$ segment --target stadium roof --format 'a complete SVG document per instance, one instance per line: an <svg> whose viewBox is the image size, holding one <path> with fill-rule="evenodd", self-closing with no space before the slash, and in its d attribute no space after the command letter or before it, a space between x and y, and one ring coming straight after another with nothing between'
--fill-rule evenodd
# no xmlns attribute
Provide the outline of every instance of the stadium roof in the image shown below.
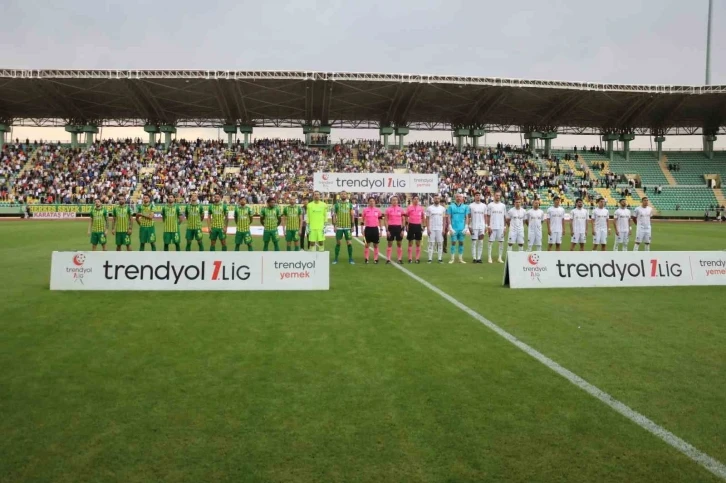
<svg viewBox="0 0 726 483"><path fill-rule="evenodd" d="M477 126L492 132L556 131L571 134L598 134L604 132L631 132L637 134L693 134L726 132L726 86L682 86L609 84L429 75L284 71L140 70L24 70L0 69L0 122L31 126L55 126L90 123L106 126L141 126L147 123L170 123L182 127L217 127L227 124L249 124L262 127L298 127L304 124L329 124L335 128L374 128L391 125L426 130L446 130L459 126Z"/></svg>

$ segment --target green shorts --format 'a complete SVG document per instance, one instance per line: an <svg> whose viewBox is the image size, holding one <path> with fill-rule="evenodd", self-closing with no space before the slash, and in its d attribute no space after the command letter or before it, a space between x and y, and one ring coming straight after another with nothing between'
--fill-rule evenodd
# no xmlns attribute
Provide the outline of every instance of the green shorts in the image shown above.
<svg viewBox="0 0 726 483"><path fill-rule="evenodd" d="M90 241L92 245L97 245L99 244L104 245L108 242L107 241L106 235L102 232L92 232L91 234Z"/></svg>
<svg viewBox="0 0 726 483"><path fill-rule="evenodd" d="M147 243L155 243L156 241L155 227L153 226L149 227L145 227L141 226L139 234L140 243L144 244Z"/></svg>
<svg viewBox="0 0 726 483"><path fill-rule="evenodd" d="M348 241L352 240L351 229L338 229L336 230L335 239L339 241L344 237L346 241Z"/></svg>
<svg viewBox="0 0 726 483"><path fill-rule="evenodd" d="M299 236L299 232L298 230L288 229L285 234L285 238L286 242L297 242L300 240Z"/></svg>
<svg viewBox="0 0 726 483"><path fill-rule="evenodd" d="M210 240L215 241L219 239L221 241L226 240L226 232L224 228L212 228L210 231Z"/></svg>
<svg viewBox="0 0 726 483"><path fill-rule="evenodd" d="M279 237L278 230L276 229L274 230L264 230L263 233L263 243L269 243L271 240L274 244L275 243L279 241Z"/></svg>
<svg viewBox="0 0 726 483"><path fill-rule="evenodd" d="M187 241L191 241L196 239L197 241L201 241L203 238L203 233L201 229L187 229L186 231L185 238Z"/></svg>
<svg viewBox="0 0 726 483"><path fill-rule="evenodd" d="M180 243L180 234L177 230L177 232L164 232L163 237L163 243L166 245L172 244L176 244Z"/></svg>
<svg viewBox="0 0 726 483"><path fill-rule="evenodd" d="M251 233L248 231L237 231L235 235L235 245L240 245L244 244L248 245L252 244L252 240Z"/></svg>
<svg viewBox="0 0 726 483"><path fill-rule="evenodd" d="M310 242L321 242L325 241L325 237L324 230L323 228L319 229L310 229L309 232L308 238Z"/></svg>
<svg viewBox="0 0 726 483"><path fill-rule="evenodd" d="M119 246L127 246L131 245L131 236L126 232L117 232L115 236L116 245Z"/></svg>

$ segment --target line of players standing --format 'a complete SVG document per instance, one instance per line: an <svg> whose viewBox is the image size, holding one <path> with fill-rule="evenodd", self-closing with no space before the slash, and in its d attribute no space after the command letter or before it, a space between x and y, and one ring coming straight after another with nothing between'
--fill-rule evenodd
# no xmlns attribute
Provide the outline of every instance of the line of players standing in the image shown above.
<svg viewBox="0 0 726 483"><path fill-rule="evenodd" d="M631 223L636 225L636 235L633 250L638 252L640 244L649 252L651 239L651 217L653 212L646 197L642 199L642 204L632 212L628 209L626 200L622 199L612 218L603 198L598 199L596 208L590 213L584 208L582 199L576 199L576 207L570 212L569 220L558 196L553 199L553 205L545 212L540 209L540 201L534 201L532 209L524 210L518 198L509 211L501 200L501 192L496 192L492 203L482 203L480 194L475 194L473 203L465 204L461 194L456 195L455 201L447 206L442 205L440 197L436 196L433 203L424 210L418 203L418 197L413 197L413 203L404 209L398 206L398 198L394 197L384 215L375 205L375 199L371 197L362 213L366 246L365 251L365 264L369 259L369 249L373 248L375 264L378 259L378 246L381 229L385 226L388 241L387 258L391 261L392 241L397 243L398 264L403 263L401 242L404 234L409 242L408 251L409 264L413 262L412 247L416 246L415 264L419 262L422 225L428 237L428 263L432 263L436 254L439 264L443 262L444 241L447 234L451 237L450 263L455 263L458 254L458 263L466 263L463 258L464 242L467 236L471 236L471 251L473 263L482 263L484 241L488 234L487 252L489 263L493 263L493 244L498 243L498 262L503 263L505 234L508 230L508 248L524 250L526 229L527 251L538 251L542 249L544 223L546 228L548 250L561 250L562 241L568 225L571 236L570 250L584 251L588 232L592 232L593 250L606 250L611 227L615 235L614 251L627 251L630 243Z"/></svg>

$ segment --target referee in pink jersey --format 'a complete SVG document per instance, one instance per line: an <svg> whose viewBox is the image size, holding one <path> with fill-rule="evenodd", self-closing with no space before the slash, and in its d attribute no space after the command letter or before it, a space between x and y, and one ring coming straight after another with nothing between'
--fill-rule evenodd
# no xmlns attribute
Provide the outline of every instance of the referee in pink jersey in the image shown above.
<svg viewBox="0 0 726 483"><path fill-rule="evenodd" d="M374 263L378 265L380 235L380 231L382 220L382 214L379 208L376 207L375 198L369 197L367 207L363 209L361 215L364 227L363 233L365 240L364 257L365 259L364 264L369 264L369 248L372 243L374 249Z"/></svg>
<svg viewBox="0 0 726 483"><path fill-rule="evenodd" d="M391 197L391 205L386 209L385 216L386 220L387 246L387 260L386 265L391 263L392 250L394 239L397 245L397 258L398 264L403 264L402 258L403 254L402 244L403 236L403 220L405 213L403 209L399 204L399 200L397 196Z"/></svg>
<svg viewBox="0 0 726 483"><path fill-rule="evenodd" d="M414 195L411 205L407 206L405 213L406 221L406 227L408 247L408 262L410 265L413 261L413 248L414 242L416 247L415 258L415 263L420 264L421 244L422 236L423 232L422 227L424 215L424 209L419 203L419 197Z"/></svg>

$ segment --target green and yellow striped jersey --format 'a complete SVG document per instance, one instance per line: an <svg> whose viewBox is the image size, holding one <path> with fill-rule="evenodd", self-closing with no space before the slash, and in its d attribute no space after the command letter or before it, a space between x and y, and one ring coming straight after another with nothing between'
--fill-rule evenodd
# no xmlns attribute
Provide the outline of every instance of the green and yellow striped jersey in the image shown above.
<svg viewBox="0 0 726 483"><path fill-rule="evenodd" d="M300 230L300 216L302 212L301 208L296 205L289 205L284 208L283 212L286 218L286 229L293 230Z"/></svg>
<svg viewBox="0 0 726 483"><path fill-rule="evenodd" d="M251 207L246 205L244 206L236 206L234 211L234 215L236 224L236 228L238 232L250 232L250 226L252 222L254 213Z"/></svg>
<svg viewBox="0 0 726 483"><path fill-rule="evenodd" d="M203 211L201 205L197 203L198 204L188 204L185 209L185 216L187 223L187 229L198 230L202 228Z"/></svg>
<svg viewBox="0 0 726 483"><path fill-rule="evenodd" d="M281 209L277 206L270 208L266 206L260 210L260 215L262 224L265 230L269 231L276 230L279 224L280 219L281 215Z"/></svg>
<svg viewBox="0 0 726 483"><path fill-rule="evenodd" d="M115 230L118 232L126 232L129 230L130 224L129 224L132 213L131 208L127 205L122 206L118 206L114 207L112 212L115 222Z"/></svg>
<svg viewBox="0 0 726 483"><path fill-rule="evenodd" d="M140 206L139 213L145 216L149 216L149 219L143 217L139 218L140 226L145 227L150 227L154 226L154 221L153 217L154 213L154 203L150 203L147 205L143 204Z"/></svg>
<svg viewBox="0 0 726 483"><path fill-rule="evenodd" d="M177 205L167 205L162 206L162 218L164 222L164 232L169 233L176 233L179 229L179 224L180 210Z"/></svg>
<svg viewBox="0 0 726 483"><path fill-rule="evenodd" d="M228 209L226 204L221 202L217 204L213 204L209 205L209 213L211 225L212 228L222 229L226 227L228 214Z"/></svg>
<svg viewBox="0 0 726 483"><path fill-rule="evenodd" d="M94 207L90 212L90 216L92 220L92 232L96 233L100 233L106 231L106 223L108 215L107 210L103 207L98 209Z"/></svg>
<svg viewBox="0 0 726 483"><path fill-rule="evenodd" d="M334 203L333 211L336 216L336 225L338 229L350 228L352 225L351 211L353 208L352 203L349 201L341 202Z"/></svg>

